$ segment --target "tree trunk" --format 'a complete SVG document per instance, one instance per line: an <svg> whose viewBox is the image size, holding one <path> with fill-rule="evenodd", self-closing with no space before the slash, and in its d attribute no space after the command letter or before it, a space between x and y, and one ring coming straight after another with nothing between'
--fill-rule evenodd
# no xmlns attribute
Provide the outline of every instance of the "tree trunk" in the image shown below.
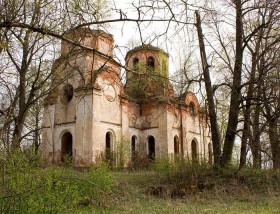
<svg viewBox="0 0 280 214"><path fill-rule="evenodd" d="M22 139L21 140L22 136L22 134L25 118L26 120L26 113L28 112L24 112L15 119L15 127L13 133L13 139L11 148L14 149L18 149L20 148L20 144Z"/></svg>
<svg viewBox="0 0 280 214"><path fill-rule="evenodd" d="M260 169L261 167L261 150L260 139L261 133L259 125L260 121L259 122L260 117L261 107L259 103L259 101L257 101L256 107L254 112L253 117L252 139L249 144L250 147L252 151L253 161L253 167L256 168ZM258 98L260 96L258 95L257 95ZM259 89L257 90L259 91ZM259 92L257 93L259 94Z"/></svg>
<svg viewBox="0 0 280 214"><path fill-rule="evenodd" d="M271 119L269 122L269 128L268 130L271 147L272 154L273 166L274 169L280 169L280 137L277 131L277 120L275 119Z"/></svg>
<svg viewBox="0 0 280 214"><path fill-rule="evenodd" d="M214 100L214 95L210 76L209 67L207 60L202 30L201 25L201 20L198 11L195 11L196 17L196 25L198 36L200 52L202 64L203 73L206 91L208 104L209 114L211 129L211 133L213 145L214 165L220 165L221 149L219 132L218 128L216 110Z"/></svg>
<svg viewBox="0 0 280 214"><path fill-rule="evenodd" d="M242 48L243 40L243 32L242 9L242 5L241 0L235 0L236 12L236 35L235 60L232 86L231 91L231 97L229 110L229 114L226 133L224 143L222 160L221 165L224 167L230 164L232 156L232 154L235 138L238 122L239 110L239 106L241 91L241 74L243 58L243 46Z"/></svg>
<svg viewBox="0 0 280 214"><path fill-rule="evenodd" d="M252 54L252 59L251 70L248 88L246 99L246 103L244 115L244 124L241 142L240 163L239 168L241 169L246 163L247 151L248 139L250 136L250 123L251 109L252 101L254 97L254 88L256 80L256 72L258 60L259 53L260 49L260 45L263 33L263 30L260 30L259 35L259 37L257 41L255 49L253 50L250 49Z"/></svg>
<svg viewBox="0 0 280 214"><path fill-rule="evenodd" d="M35 154L38 154L40 143L39 125L39 118L40 114L39 116L40 111L38 111L40 110L36 111L35 120L35 126L34 141L34 150Z"/></svg>
<svg viewBox="0 0 280 214"><path fill-rule="evenodd" d="M19 95L18 102L18 114L15 118L15 127L13 132L13 136L12 149L16 149L20 147L20 145L21 137L25 119L28 111L26 103L26 74L28 70L28 66L30 62L28 62L28 57L30 49L29 48L29 36L30 32L28 31L27 31L23 41L22 42L22 49L23 47L22 54L22 59L20 68L18 68L19 76L19 86L17 90Z"/></svg>
<svg viewBox="0 0 280 214"><path fill-rule="evenodd" d="M26 108L25 97L26 90L25 85L26 80L25 79L25 72L24 72L20 74L19 97L19 107L18 105L19 111L18 109L18 114L15 119L15 127L13 132L13 136L12 149L16 149L20 147L20 143L22 134L23 127L27 112Z"/></svg>
<svg viewBox="0 0 280 214"><path fill-rule="evenodd" d="M239 169L241 169L246 163L247 151L248 139L250 131L250 107L246 106L245 112L244 115L244 122L243 131L241 139L241 143L240 158ZM248 102L247 105L249 105Z"/></svg>

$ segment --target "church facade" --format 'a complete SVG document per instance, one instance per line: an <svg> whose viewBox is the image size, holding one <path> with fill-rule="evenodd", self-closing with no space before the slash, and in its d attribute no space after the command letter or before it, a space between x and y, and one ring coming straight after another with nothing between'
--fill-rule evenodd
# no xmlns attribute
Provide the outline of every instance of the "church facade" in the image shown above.
<svg viewBox="0 0 280 214"><path fill-rule="evenodd" d="M53 67L53 86L57 85L53 91L45 100L44 113L43 143L42 148L44 161L48 164L56 164L64 161L65 155L69 156L75 166L87 166L97 161L101 158L108 159L112 158L111 154L117 152L119 143L124 141L128 144L127 148L129 156L125 162L133 162L138 158L157 159L172 154L182 155L196 161L212 161L212 148L206 114L202 112L197 99L193 93L189 92L180 97L175 97L172 85L169 81L168 64L168 54L159 48L148 45L142 45L126 53L126 81L124 85L121 79L122 71L122 66L113 59L114 40L112 35L99 30L84 29L67 34L69 38L82 46L93 48L87 50L62 41L61 50L61 57L57 59Z"/></svg>

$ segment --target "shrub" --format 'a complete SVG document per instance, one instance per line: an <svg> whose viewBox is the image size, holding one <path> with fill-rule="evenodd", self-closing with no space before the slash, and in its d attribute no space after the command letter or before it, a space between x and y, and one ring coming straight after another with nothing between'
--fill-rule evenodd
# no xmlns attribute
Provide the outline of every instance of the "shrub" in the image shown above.
<svg viewBox="0 0 280 214"><path fill-rule="evenodd" d="M106 163L102 163L98 165L91 167L90 171L89 172L91 182L93 182L96 187L105 192L107 192L111 190L113 188L114 184L112 177L112 174L109 167Z"/></svg>
<svg viewBox="0 0 280 214"><path fill-rule="evenodd" d="M65 212L70 213L79 205L85 205L83 202L87 197L89 199L86 205L96 205L100 206L102 203L108 196L114 184L108 167L105 163L94 167L88 172L81 173L73 170L71 166L42 168L39 161L35 162L33 156L32 159L34 161L30 161L30 154L26 156L25 154L20 151L14 151L13 153L8 155L2 153L0 157L1 171L0 213L61 213Z"/></svg>
<svg viewBox="0 0 280 214"><path fill-rule="evenodd" d="M30 162L30 154L28 157L20 151L15 151L11 154L2 156L1 163L1 167L3 170L1 173L2 182L0 200L0 207L1 213L41 213L45 212L50 213L54 213L61 212L66 209L70 210L75 206L78 199L78 191L77 187L73 181L69 179L63 179L61 171L56 169L53 167L42 169L44 168L39 167L39 163L34 161Z"/></svg>
<svg viewBox="0 0 280 214"><path fill-rule="evenodd" d="M130 157L131 153L130 141L124 137L122 135L116 145L115 158L116 156L116 169L123 169L127 163Z"/></svg>
<svg viewBox="0 0 280 214"><path fill-rule="evenodd" d="M193 162L189 159L181 156L174 155L176 156L171 155L156 161L153 166L153 168L155 171L157 175L161 180L162 182L170 184L174 184L183 182L196 183L198 179L205 171L209 170L207 164L191 163Z"/></svg>
<svg viewBox="0 0 280 214"><path fill-rule="evenodd" d="M150 170L151 168L151 161L149 157L142 157L136 156L134 160L135 161L130 161L128 164L127 168L129 171L146 170Z"/></svg>

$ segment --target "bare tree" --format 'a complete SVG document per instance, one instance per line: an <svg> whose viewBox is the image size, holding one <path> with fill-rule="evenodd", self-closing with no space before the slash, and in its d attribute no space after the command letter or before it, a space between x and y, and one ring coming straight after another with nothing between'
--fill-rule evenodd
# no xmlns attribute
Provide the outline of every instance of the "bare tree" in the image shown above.
<svg viewBox="0 0 280 214"><path fill-rule="evenodd" d="M198 35L199 44L201 57L203 73L205 85L206 90L209 115L211 127L211 131L213 144L214 164L219 165L220 163L221 150L220 141L220 137L219 133L217 120L216 109L214 101L214 93L213 89L209 72L209 63L208 65L206 54L201 25L201 20L198 11L195 12L196 16L196 24Z"/></svg>
<svg viewBox="0 0 280 214"><path fill-rule="evenodd" d="M1 48L0 50L2 67L1 74L1 87L4 93L5 101L1 107L3 125L1 127L1 137L5 145L6 149L13 148L19 148L23 138L34 132L36 149L38 146L39 116L37 110L34 129L30 130L27 126L26 122L32 108L42 101L52 88L49 87L57 86L58 83L51 84L52 69L51 68L54 60L58 55L57 48L58 39L64 39L73 43L77 42L71 41L64 36L64 32L86 21L90 22L99 20L102 16L101 9L101 2L93 3L69 1L59 1L55 0L45 1L41 0L31 1L27 0L21 1L5 0L0 3L1 10L0 21L0 30ZM36 108L43 108L41 104Z"/></svg>
<svg viewBox="0 0 280 214"><path fill-rule="evenodd" d="M272 156L277 158L278 150L278 143L272 136L277 136L279 130L278 101L275 97L279 92L278 87L277 65L279 55L276 50L279 44L279 38L273 29L279 25L279 5L277 1L244 1L240 0L223 2L225 11L221 12L214 7L209 7L210 1L189 3L183 0L176 2L162 0L138 1L131 4L132 9L137 15L132 18L119 8L110 8L105 0L93 2L83 1L40 0L29 1L2 0L0 5L2 13L0 15L0 53L1 59L1 89L5 89L2 97L7 101L1 105L1 136L4 142L12 142L13 148L18 148L27 128L26 122L29 110L50 91L49 86L57 86L60 81L50 84L52 71L49 66L55 57L57 48L55 44L59 41L70 43L76 47L90 51L99 52L93 48L87 47L77 41L73 41L67 34L76 30L92 27L106 29L106 24L133 22L138 29L139 37L141 43L159 42L162 37L165 44L173 41L177 34L182 33L187 37L196 30L198 34L198 41L203 73L196 75L197 79L191 79L187 74L182 89L187 90L186 85L204 81L213 142L214 160L216 165L227 166L231 160L236 136L242 133L241 142L242 142L240 166L245 165L248 145L252 151L255 166L260 166L261 137L265 132L269 134L274 151ZM163 29L162 33L151 34L145 37L143 31L155 24L161 24ZM221 132L223 125L218 115L220 109L228 106L225 133ZM229 96L225 98L218 97L223 92L228 92ZM214 74L219 74L218 82L213 78ZM234 17L226 10L235 10ZM212 31L211 38L207 35L207 30ZM199 11L203 18L198 13L193 17L194 11ZM99 53L108 59L112 57ZM38 129L36 121L33 130ZM109 17L114 12L114 18ZM224 14L227 19L221 19ZM278 162L274 157L276 167ZM223 142L223 151L220 150ZM231 32L227 32L228 26ZM276 81L267 81L271 79Z"/></svg>

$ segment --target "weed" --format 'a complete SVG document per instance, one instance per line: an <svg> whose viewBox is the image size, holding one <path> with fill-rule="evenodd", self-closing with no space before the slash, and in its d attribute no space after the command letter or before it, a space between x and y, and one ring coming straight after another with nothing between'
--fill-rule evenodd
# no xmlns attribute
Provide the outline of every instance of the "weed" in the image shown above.
<svg viewBox="0 0 280 214"><path fill-rule="evenodd" d="M11 154L1 154L0 158L1 168L0 210L0 213L62 213L66 211L68 213L80 206L90 205L98 207L103 207L103 203L109 198L110 192L114 185L108 166L104 164L92 167L89 172L80 173L80 172L74 171L72 165L63 165L63 167L54 167L42 168L40 165L40 161L34 162L35 158L20 151L15 151ZM30 162L30 156L33 159Z"/></svg>

